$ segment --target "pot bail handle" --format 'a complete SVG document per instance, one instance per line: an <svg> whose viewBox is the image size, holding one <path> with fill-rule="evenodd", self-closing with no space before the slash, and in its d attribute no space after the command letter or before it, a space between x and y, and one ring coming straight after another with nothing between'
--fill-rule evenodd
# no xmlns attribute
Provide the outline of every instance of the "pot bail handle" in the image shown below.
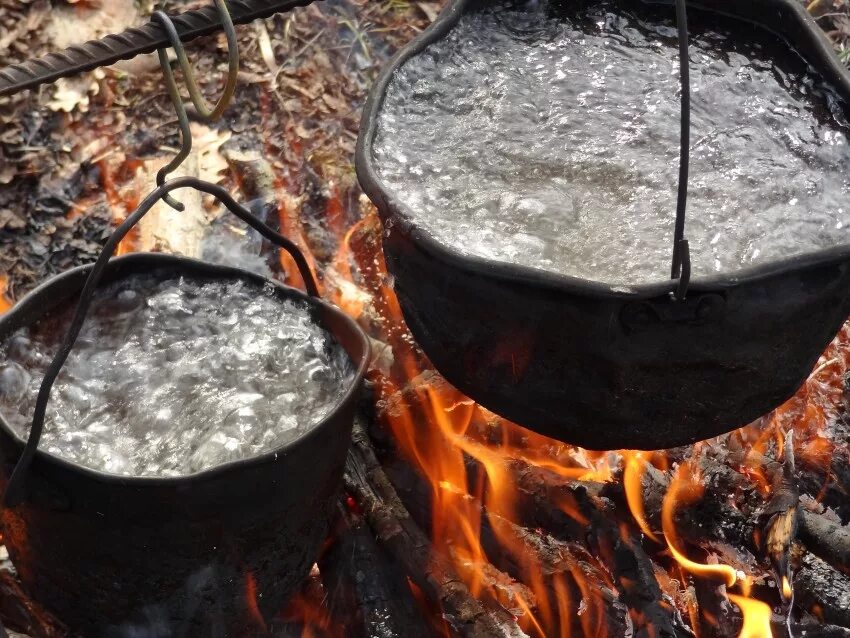
<svg viewBox="0 0 850 638"><path fill-rule="evenodd" d="M231 212L257 231L266 239L289 253L293 258L310 296L320 298L317 282L303 253L294 242L272 229L252 214L247 208L236 202L228 192L220 186L192 177L181 177L170 181L151 192L141 203L136 210L121 223L107 240L88 276L82 290L70 325L56 354L47 369L36 399L31 429L22 453L9 480L3 502L4 507L13 507L21 503L26 495L26 478L42 434L50 392L78 337L93 300L93 295L112 256L119 243L127 234L152 208L157 202L173 190L190 187L214 196Z"/></svg>

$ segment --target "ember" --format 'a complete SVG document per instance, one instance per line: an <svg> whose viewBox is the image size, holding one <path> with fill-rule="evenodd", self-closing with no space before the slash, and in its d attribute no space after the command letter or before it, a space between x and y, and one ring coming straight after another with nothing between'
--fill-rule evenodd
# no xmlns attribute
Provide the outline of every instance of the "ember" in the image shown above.
<svg viewBox="0 0 850 638"><path fill-rule="evenodd" d="M233 139L204 149L221 157L220 178L266 213L266 219L308 251L324 295L356 319L373 340L372 384L355 426L336 523L299 595L270 615L263 605L263 592L250 569L237 579L251 614L244 635L407 638L438 636L512 637L648 636L687 637L850 636L850 471L850 434L845 377L850 367L850 324L844 326L795 396L772 413L735 432L691 446L656 452L591 452L531 433L479 406L450 385L435 371L406 328L380 245L383 230L373 207L361 196L349 166L357 118L352 115L374 73L398 42L387 36L425 27L435 3L362 3L342 0L293 12L286 20L269 20L256 30L242 30L246 85L241 100L256 100L263 108L234 109L227 126ZM99 161L98 179L116 219L127 213L122 195L152 183L157 161L138 161L140 141L125 138L118 123L106 131L129 149ZM0 572L0 619L35 638L61 638L70 634L32 600L7 569ZM254 261L296 287L303 284L293 265L243 227L223 221L200 197L191 211L205 240L229 234L255 247ZM156 228L158 241L145 246L141 237L122 244L123 251L181 245L182 228L165 224ZM141 96L162 90L145 74L127 80ZM270 40L272 68L254 38L265 29ZM95 95L88 118L100 118L111 109ZM18 270L0 279L0 292L24 279ZM121 82L111 77L103 84L123 96ZM164 128L170 114L153 117Z"/></svg>

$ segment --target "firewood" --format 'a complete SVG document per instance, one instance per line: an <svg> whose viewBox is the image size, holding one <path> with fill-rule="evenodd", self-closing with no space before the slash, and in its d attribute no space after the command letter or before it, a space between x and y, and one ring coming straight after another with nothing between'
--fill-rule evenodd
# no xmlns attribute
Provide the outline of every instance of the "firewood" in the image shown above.
<svg viewBox="0 0 850 638"><path fill-rule="evenodd" d="M806 609L819 616L824 622L850 628L850 577L836 570L824 561L813 554L805 553L795 576L794 585L799 603Z"/></svg>
<svg viewBox="0 0 850 638"><path fill-rule="evenodd" d="M340 504L338 519L333 541L319 560L320 572L327 596L327 603L335 617L346 619L346 636L369 638L427 638L431 633L417 608L411 592L400 571L388 561L362 517L346 505Z"/></svg>
<svg viewBox="0 0 850 638"><path fill-rule="evenodd" d="M830 520L824 515L801 509L800 522L800 537L806 547L816 555L833 566L846 572L850 571L850 527L840 525Z"/></svg>
<svg viewBox="0 0 850 638"><path fill-rule="evenodd" d="M0 619L5 627L16 630L35 638L64 638L69 635L67 629L47 611L29 597L13 574L6 571L0 571Z"/></svg>
<svg viewBox="0 0 850 638"><path fill-rule="evenodd" d="M352 447L346 465L344 480L345 487L353 495L377 537L378 541L405 569L408 575L427 596L440 604L449 623L457 635L473 638L517 638L525 635L512 617L502 610L485 608L460 580L449 562L434 551L428 538L410 517L377 460L369 440L361 425L356 423L352 438Z"/></svg>
<svg viewBox="0 0 850 638"><path fill-rule="evenodd" d="M517 513L525 527L484 508L472 496L466 496L482 513L481 541L488 555L498 566L527 584L531 578L540 583L552 599L558 596L554 590L565 582L572 583L577 564L582 564L587 579L594 583L604 607L600 618L614 635L620 635L624 628L623 604L632 612L629 624L636 625L637 635L674 636L689 636L683 624L675 630L669 608L663 609L661 592L652 574L651 566L642 565L643 575L630 570L635 566L623 557L624 547L618 547L609 556L620 568L614 574L617 594L608 587L584 539L598 525L607 529L609 547L618 546L619 532L616 527L605 522L603 517L579 531L578 523L555 504L564 500L564 494L546 494L547 489L556 489L556 476L548 476L548 471L529 467L524 463L505 459L511 467L520 498ZM386 470L408 508L421 525L430 525L429 489L424 480L411 465L391 454L383 463ZM482 470L474 459L467 458L467 473L473 477ZM503 549L501 539L510 538L510 544L522 559L517 562L512 554ZM578 485L579 489L592 491L602 487L598 484ZM575 623L572 633L580 635L584 630L580 623ZM573 599L581 598L581 592L571 591ZM547 534L530 531L538 528L551 532ZM588 512L596 506L585 503ZM637 595L638 588L647 588L641 594ZM612 561L602 559L609 568ZM553 479L548 484L543 478Z"/></svg>
<svg viewBox="0 0 850 638"><path fill-rule="evenodd" d="M793 431L788 433L785 440L784 461L781 469L774 474L772 496L763 514L768 519L765 528L766 538L765 547L772 565L781 597L786 604L790 603L793 595L790 583L793 577L791 572L790 557L791 545L797 535L799 495L795 479L793 437Z"/></svg>

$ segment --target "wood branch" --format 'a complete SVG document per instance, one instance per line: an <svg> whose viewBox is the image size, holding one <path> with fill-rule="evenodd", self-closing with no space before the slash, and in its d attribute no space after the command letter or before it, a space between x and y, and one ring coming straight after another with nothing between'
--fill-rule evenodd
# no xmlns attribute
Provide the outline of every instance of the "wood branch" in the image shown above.
<svg viewBox="0 0 850 638"><path fill-rule="evenodd" d="M803 558L795 576L794 585L798 601L804 608L821 618L824 622L850 628L850 577L836 570L824 561L811 553L806 552Z"/></svg>
<svg viewBox="0 0 850 638"><path fill-rule="evenodd" d="M573 534L563 532L578 529L578 523L554 504L565 501L565 494L545 494L548 485L523 464L505 459L511 466L513 482L519 489L518 516L524 525L519 525L495 512L485 510L476 499L466 495L467 500L482 513L481 541L490 559L523 582L537 582L542 585L535 592L538 597L545 592L550 600L537 602L551 607L557 603L558 590L565 583L574 588L576 565L580 563L589 572L584 576L599 589L600 600L606 610L599 616L613 635L620 635L626 624L637 624L637 635L673 636L689 635L682 624L675 630L669 607L662 610L662 595L644 552L630 562L623 554L629 549L620 546L618 529L602 517ZM430 525L429 488L412 466L395 456L391 456L383 462L387 472L411 512L422 525ZM593 535L597 524L608 531L608 546L612 548L611 558L618 566L615 576L615 584L620 595L615 594L605 583L607 577L601 571L586 545L581 544L586 535ZM482 469L474 459L466 458L468 475L474 478ZM587 489L596 489L600 484L572 485L585 494L577 499L587 499ZM630 622L624 622L623 605L636 613L630 615ZM531 485L539 502L534 502L525 489ZM579 623L569 629L581 635L585 629ZM581 593L574 590L569 593L576 601L582 597ZM647 561L635 570L634 561L641 562L641 557ZM529 529L544 529L551 534L533 532ZM603 557L603 563L609 568L612 562ZM504 545L506 538L512 550L506 551ZM639 587L646 587L648 591L637 594ZM585 503L584 507L596 511L593 506ZM648 600L655 595L654 606ZM558 628L550 627L552 633Z"/></svg>
<svg viewBox="0 0 850 638"><path fill-rule="evenodd" d="M504 608L516 616L522 615L523 606L536 607L536 596L530 589L490 563L481 561L474 561L468 557L460 556L452 547L447 548L457 569L463 576L473 576L473 570L477 570L475 576L479 581L481 589L479 596ZM421 476L407 463L396 456L381 464L408 512L421 528L431 528L433 522L431 516L431 491ZM490 535L490 551L494 548L492 535ZM467 497L471 501L475 501L471 497ZM495 554L501 553L496 549Z"/></svg>
<svg viewBox="0 0 850 638"><path fill-rule="evenodd" d="M850 571L850 527L841 525L832 521L823 515L801 509L800 518L800 537L807 548L819 557L833 566L846 572Z"/></svg>
<svg viewBox="0 0 850 638"><path fill-rule="evenodd" d="M608 506L601 496L605 486L600 483L570 480L543 468L535 467L518 460L510 460L510 471L521 498L520 505L524 520L530 520L559 538L583 538L590 548L611 571L623 602L627 605L638 628L656 636L683 636L691 634L685 625L677 621L669 605L663 602L662 593L654 574L650 559L632 534L622 535ZM580 525L582 532L576 536L575 527Z"/></svg>
<svg viewBox="0 0 850 638"><path fill-rule="evenodd" d="M430 598L440 604L449 623L457 634L473 638L515 638L525 635L512 617L500 609L487 609L475 598L461 581L448 561L435 552L426 536L413 521L399 499L393 487L381 468L367 435L360 424L356 423L352 439L352 448L347 461L344 477L346 489L354 496L382 546L387 549L404 568L420 589Z"/></svg>
<svg viewBox="0 0 850 638"><path fill-rule="evenodd" d="M334 541L319 560L320 572L327 596L327 602L334 617L346 619L346 636L370 638L426 638L431 635L427 624L418 611L414 598L401 572L388 561L362 517L344 504L339 504L338 522L334 534Z"/></svg>
<svg viewBox="0 0 850 638"><path fill-rule="evenodd" d="M537 591L540 613L547 635L588 635L600 629L604 635L621 636L633 634L633 625L627 609L607 582L608 576L593 556L577 543L565 542L544 533L532 531L489 511L484 520L487 524L482 526L482 539L489 556L501 555L501 560L496 559L496 564L514 574L524 582L538 582L542 585ZM582 614L565 613L564 604L585 610ZM545 610L557 610L561 613L549 612L551 617L547 623ZM548 601L539 600L545 592ZM488 531L494 535L488 543ZM502 545L512 548L506 552Z"/></svg>
<svg viewBox="0 0 850 638"><path fill-rule="evenodd" d="M69 635L67 629L47 611L29 597L13 574L6 571L0 571L0 618L7 629L13 629L26 634L34 638L63 638Z"/></svg>
<svg viewBox="0 0 850 638"><path fill-rule="evenodd" d="M782 468L774 477L771 499L763 515L768 520L764 527L766 536L765 547L773 568L780 595L784 603L790 603L793 596L791 584L793 578L790 561L791 545L797 535L798 521L799 494L795 479L793 437L793 431L788 433L785 440L784 461Z"/></svg>
<svg viewBox="0 0 850 638"><path fill-rule="evenodd" d="M136 247L137 251L162 251L197 258L201 258L201 244L209 226L209 222L204 211L201 194L193 189L181 189L173 194L185 207L185 211L176 211L163 202L158 203L138 224L138 242ZM145 184L139 192L147 193L154 188L156 173L163 164L162 160L154 160L145 163L145 171L136 178ZM170 177L185 176L200 176L199 157L194 153L189 155L182 166Z"/></svg>

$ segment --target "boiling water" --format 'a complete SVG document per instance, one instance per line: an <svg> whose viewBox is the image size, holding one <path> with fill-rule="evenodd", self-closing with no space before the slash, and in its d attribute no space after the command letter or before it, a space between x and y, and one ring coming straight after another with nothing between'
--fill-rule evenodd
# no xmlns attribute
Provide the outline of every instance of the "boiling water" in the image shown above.
<svg viewBox="0 0 850 638"><path fill-rule="evenodd" d="M407 205L414 221L441 242L465 253L614 284L656 281L669 277L678 170L680 107L678 48L672 8L641 9L641 17L613 3L595 3L578 14L556 15L541 2L520 8L497 5L465 16L450 34L404 64L392 79L379 119L373 154L379 176L395 199ZM691 17L692 133L691 175L686 236L690 240L694 274L708 275L847 242L850 219L850 151L847 126L836 98L802 62L769 34L748 27L736 34L723 30L724 18L710 16L711 29L702 28L696 11Z"/></svg>
<svg viewBox="0 0 850 638"><path fill-rule="evenodd" d="M149 274L100 288L76 345L53 388L40 448L85 466L115 474L145 476L171 476L193 473L222 463L267 452L302 435L335 407L353 380L353 368L344 350L311 318L305 303L279 300L270 290L246 283L184 279L161 279ZM14 335L0 349L0 410L23 437L29 430L35 398L45 370L67 328L72 309L68 308L54 316Z"/></svg>

